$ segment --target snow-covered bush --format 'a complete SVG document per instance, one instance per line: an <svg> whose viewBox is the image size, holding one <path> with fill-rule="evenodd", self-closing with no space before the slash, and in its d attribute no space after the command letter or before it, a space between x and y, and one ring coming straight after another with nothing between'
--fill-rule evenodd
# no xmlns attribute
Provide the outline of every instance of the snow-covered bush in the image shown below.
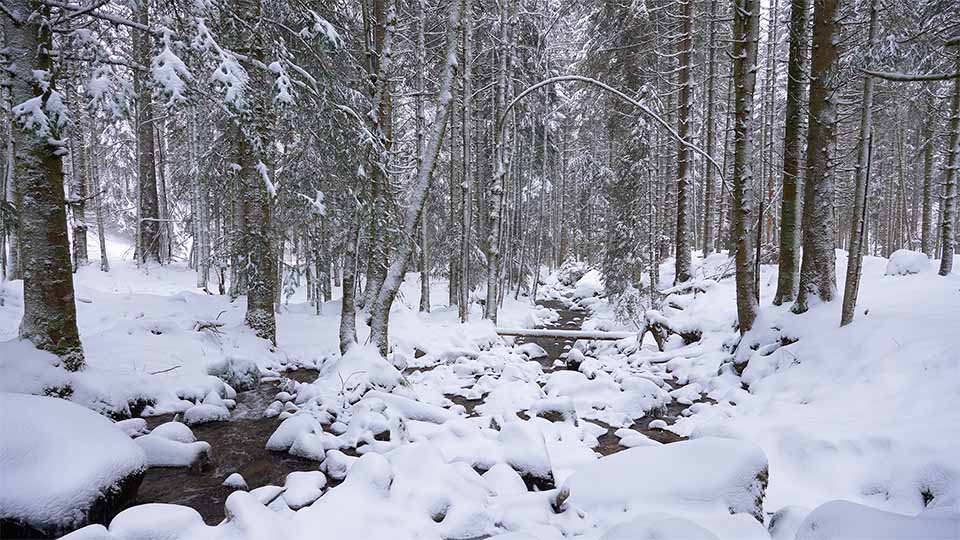
<svg viewBox="0 0 960 540"><path fill-rule="evenodd" d="M886 267L885 275L902 275L917 274L931 270L931 264L929 259L924 253L905 249L900 249L895 251L891 254Z"/></svg>

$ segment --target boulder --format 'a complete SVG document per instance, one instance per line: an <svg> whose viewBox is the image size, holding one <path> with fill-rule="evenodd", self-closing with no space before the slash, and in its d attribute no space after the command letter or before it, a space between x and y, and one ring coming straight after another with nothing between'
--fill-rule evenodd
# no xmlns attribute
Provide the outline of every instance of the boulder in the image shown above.
<svg viewBox="0 0 960 540"><path fill-rule="evenodd" d="M120 510L134 500L147 465L145 453L122 429L108 419L86 408L63 399L22 394L0 393L0 470L3 474L0 496L0 528L5 538L47 536L59 536L92 523L106 524Z"/></svg>

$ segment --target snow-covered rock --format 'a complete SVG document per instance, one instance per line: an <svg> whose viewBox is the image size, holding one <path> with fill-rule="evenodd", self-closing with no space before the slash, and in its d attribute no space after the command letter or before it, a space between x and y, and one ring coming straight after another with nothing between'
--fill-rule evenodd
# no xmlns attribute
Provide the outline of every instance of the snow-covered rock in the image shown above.
<svg viewBox="0 0 960 540"><path fill-rule="evenodd" d="M309 505L318 499L321 495L326 484L326 477L321 471L296 471L287 475L284 485L285 489L283 497L288 507L294 511Z"/></svg>
<svg viewBox="0 0 960 540"><path fill-rule="evenodd" d="M228 409L224 406L206 403L201 403L187 409L184 413L184 423L189 426L218 421L224 421L229 419L230 413Z"/></svg>
<svg viewBox="0 0 960 540"><path fill-rule="evenodd" d="M0 470L2 477L0 492L0 526L5 536L18 537L37 535L56 536L92 522L105 523L116 511L134 498L146 467L146 457L142 449L121 429L108 419L83 407L62 399L20 394L0 393Z"/></svg>
<svg viewBox="0 0 960 540"><path fill-rule="evenodd" d="M931 268L931 263L929 258L924 253L905 249L901 249L894 251L890 256L886 268L885 275L903 275L916 274L929 271Z"/></svg>
<svg viewBox="0 0 960 540"><path fill-rule="evenodd" d="M708 514L747 513L762 523L763 515L762 503L767 480L767 461L763 451L749 443L727 439L704 438L665 445L632 448L600 459L582 468L568 478L563 489L570 491L569 504L600 516L610 515L621 519L642 512L662 511L677 514Z"/></svg>
<svg viewBox="0 0 960 540"><path fill-rule="evenodd" d="M590 270L583 275L575 284L573 294L574 298L581 299L587 298L598 295L604 289L601 273L597 270Z"/></svg>
<svg viewBox="0 0 960 540"><path fill-rule="evenodd" d="M115 540L175 540L186 539L198 536L207 527L198 512L190 507L170 504L151 503L131 507L118 514L110 523L109 528L110 537Z"/></svg>
<svg viewBox="0 0 960 540"><path fill-rule="evenodd" d="M147 457L147 462L150 467L188 467L195 470L202 470L209 461L211 447L207 442L197 441L188 443L170 439L163 436L152 433L147 435L136 438L135 442L143 449Z"/></svg>
<svg viewBox="0 0 960 540"><path fill-rule="evenodd" d="M235 490L239 490L248 491L248 485L246 481L240 473L234 472L227 477L222 484L225 487Z"/></svg>
<svg viewBox="0 0 960 540"><path fill-rule="evenodd" d="M208 373L221 379L234 389L238 391L252 390L258 386L261 376L260 370L256 362L248 358L232 356L228 356L206 368Z"/></svg>
<svg viewBox="0 0 960 540"><path fill-rule="evenodd" d="M910 516L888 512L847 501L838 500L826 503L813 510L802 523L796 536L796 540L849 540L854 539L889 540L954 540L960 536L960 514L933 517L917 516Z"/></svg>
<svg viewBox="0 0 960 540"><path fill-rule="evenodd" d="M197 440L191 429L186 425L180 422L170 421L159 425L152 430L151 434L183 443L191 443Z"/></svg>

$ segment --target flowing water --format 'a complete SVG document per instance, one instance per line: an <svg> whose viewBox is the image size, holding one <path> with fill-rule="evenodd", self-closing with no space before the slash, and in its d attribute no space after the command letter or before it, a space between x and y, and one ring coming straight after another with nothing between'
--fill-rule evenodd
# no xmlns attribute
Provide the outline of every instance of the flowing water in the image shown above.
<svg viewBox="0 0 960 540"><path fill-rule="evenodd" d="M147 471L136 498L135 504L162 502L186 505L197 510L208 524L218 524L224 517L224 502L232 490L221 485L225 478L236 471L242 475L251 489L266 485L283 485L286 475L294 471L317 470L318 462L295 457L283 452L272 452L265 449L266 441L280 423L279 418L265 418L262 414L283 384L279 382L262 382L258 388L237 394L237 404L228 421L196 425L192 429L198 440L205 441L211 445L210 463L200 471L181 468L152 468ZM317 371L304 369L285 373L283 377L303 382L316 380ZM172 414L147 419L150 428L173 419Z"/></svg>

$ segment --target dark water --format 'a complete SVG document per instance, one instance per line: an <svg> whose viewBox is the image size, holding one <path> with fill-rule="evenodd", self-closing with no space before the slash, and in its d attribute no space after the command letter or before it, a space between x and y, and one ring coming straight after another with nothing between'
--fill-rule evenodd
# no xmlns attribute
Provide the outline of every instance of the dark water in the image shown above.
<svg viewBox="0 0 960 540"><path fill-rule="evenodd" d="M251 490L266 485L283 485L286 475L295 471L317 470L318 462L295 457L283 452L272 452L265 449L266 442L280 423L279 418L266 418L261 415L283 385L282 381L262 383L257 389L238 393L236 406L229 421L203 424L191 428L198 439L211 444L211 462L201 471L178 468L152 468L147 471L137 495L135 504L160 502L185 505L196 509L208 524L218 524L224 517L224 502L232 490L221 484L231 473L240 472ZM317 374L314 370L299 370L283 374L284 378L300 381L314 381ZM172 414L147 419L150 427L172 420Z"/></svg>

